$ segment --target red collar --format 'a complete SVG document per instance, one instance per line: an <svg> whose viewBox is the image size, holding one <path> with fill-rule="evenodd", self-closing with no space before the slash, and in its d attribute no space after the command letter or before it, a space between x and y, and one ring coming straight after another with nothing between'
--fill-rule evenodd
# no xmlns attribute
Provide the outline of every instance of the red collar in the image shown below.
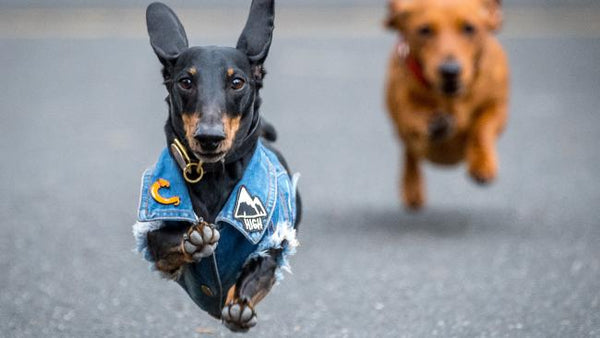
<svg viewBox="0 0 600 338"><path fill-rule="evenodd" d="M427 88L431 87L431 85L424 76L422 64L410 53L410 49L408 45L401 36L397 45L396 51L401 61L403 61L410 72L417 80L420 84Z"/></svg>
<svg viewBox="0 0 600 338"><path fill-rule="evenodd" d="M428 82L424 75L422 66L420 62L411 54L409 54L405 59L405 61L406 65L409 70L417 80L419 83L428 88L432 85Z"/></svg>

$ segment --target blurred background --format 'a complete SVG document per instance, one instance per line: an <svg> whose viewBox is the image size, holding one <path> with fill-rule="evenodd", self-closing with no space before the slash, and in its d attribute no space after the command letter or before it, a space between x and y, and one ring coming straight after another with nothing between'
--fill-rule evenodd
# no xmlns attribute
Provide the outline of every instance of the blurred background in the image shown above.
<svg viewBox="0 0 600 338"><path fill-rule="evenodd" d="M600 337L600 114L600 4L596 1L505 0L505 25L499 36L509 55L512 68L512 92L509 127L499 142L500 177L492 186L483 188L471 183L463 166L445 168L426 166L429 203L421 213L407 213L399 203L397 191L401 149L383 107L383 88L387 59L397 37L382 28L386 1L348 0L278 0L276 29L267 67L262 114L279 129L278 145L294 169L302 173L300 186L306 209L300 233L301 247L292 261L293 271L258 307L259 323L249 337ZM229 332L195 306L177 284L161 280L133 250L131 225L135 222L140 175L165 146L162 127L167 115L159 64L147 41L144 13L148 1L0 0L0 182L0 248L0 337L106 337L229 336ZM234 45L246 19L249 1L166 1L180 15L192 45Z"/></svg>

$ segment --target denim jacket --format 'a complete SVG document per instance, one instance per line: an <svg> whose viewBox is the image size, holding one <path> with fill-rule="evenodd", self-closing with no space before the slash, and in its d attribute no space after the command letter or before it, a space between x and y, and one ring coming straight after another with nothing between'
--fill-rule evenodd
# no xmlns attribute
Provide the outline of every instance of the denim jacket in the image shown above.
<svg viewBox="0 0 600 338"><path fill-rule="evenodd" d="M196 304L215 317L219 317L228 289L234 285L243 266L249 259L262 254L272 248L284 249L278 260L279 268L288 269L287 257L293 254L298 243L295 237L296 205L296 185L299 175L290 176L273 152L265 147L259 140L255 151L241 179L232 191L227 201L215 220L215 225L219 230L221 235L214 254L196 263L185 265L181 274L177 281L186 291ZM182 175L181 170L167 149L164 149L157 163L145 171L142 178L141 194L138 212L138 222L134 226L134 234L136 238L138 251L142 252L147 260L153 260L147 247L147 233L160 228L177 225L177 222L197 223L199 219L193 209L187 186ZM171 201L170 205L159 203L152 195L151 190L153 185L161 179L160 196ZM278 268L277 277L282 278Z"/></svg>

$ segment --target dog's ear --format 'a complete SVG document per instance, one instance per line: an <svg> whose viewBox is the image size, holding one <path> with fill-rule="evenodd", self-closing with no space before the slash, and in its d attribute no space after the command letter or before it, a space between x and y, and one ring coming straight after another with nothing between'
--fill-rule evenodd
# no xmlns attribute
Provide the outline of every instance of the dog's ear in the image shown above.
<svg viewBox="0 0 600 338"><path fill-rule="evenodd" d="M158 2L154 2L147 7L146 15L147 27L151 45L162 64L166 66L180 55L188 46L188 42L184 28L174 12L169 7L162 3Z"/></svg>
<svg viewBox="0 0 600 338"><path fill-rule="evenodd" d="M274 0L253 0L250 8L250 12L245 26L238 40L236 48L246 54L253 65L262 65L267 57L272 38L272 34L274 27Z"/></svg>
<svg viewBox="0 0 600 338"><path fill-rule="evenodd" d="M482 0L485 9L487 13L487 22L488 28L492 31L496 31L500 29L502 25L503 21L502 6L502 0Z"/></svg>
<svg viewBox="0 0 600 338"><path fill-rule="evenodd" d="M402 22L408 13L407 6L407 2L410 2L410 0L388 0L388 6L386 18L384 20L384 27L391 30L400 30Z"/></svg>

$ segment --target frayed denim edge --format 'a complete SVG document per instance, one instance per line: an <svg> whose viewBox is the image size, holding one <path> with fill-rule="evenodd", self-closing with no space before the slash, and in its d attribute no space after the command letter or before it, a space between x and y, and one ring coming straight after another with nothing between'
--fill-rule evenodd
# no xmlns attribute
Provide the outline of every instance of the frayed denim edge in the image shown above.
<svg viewBox="0 0 600 338"><path fill-rule="evenodd" d="M291 223L285 222L277 225L275 232L265 240L261 241L256 251L248 257L248 261L257 257L263 257L268 255L268 249L282 249L281 253L277 258L277 268L275 274L277 282L280 282L284 277L282 270L291 274L292 273L288 258L292 256L296 253L296 249L299 245L299 242L296 237L296 232Z"/></svg>
<svg viewBox="0 0 600 338"><path fill-rule="evenodd" d="M152 221L150 222L137 222L132 226L132 230L136 243L136 251L142 254L143 257L148 261L154 263L154 261L148 249L147 233L161 228L164 226L164 222L160 221Z"/></svg>

